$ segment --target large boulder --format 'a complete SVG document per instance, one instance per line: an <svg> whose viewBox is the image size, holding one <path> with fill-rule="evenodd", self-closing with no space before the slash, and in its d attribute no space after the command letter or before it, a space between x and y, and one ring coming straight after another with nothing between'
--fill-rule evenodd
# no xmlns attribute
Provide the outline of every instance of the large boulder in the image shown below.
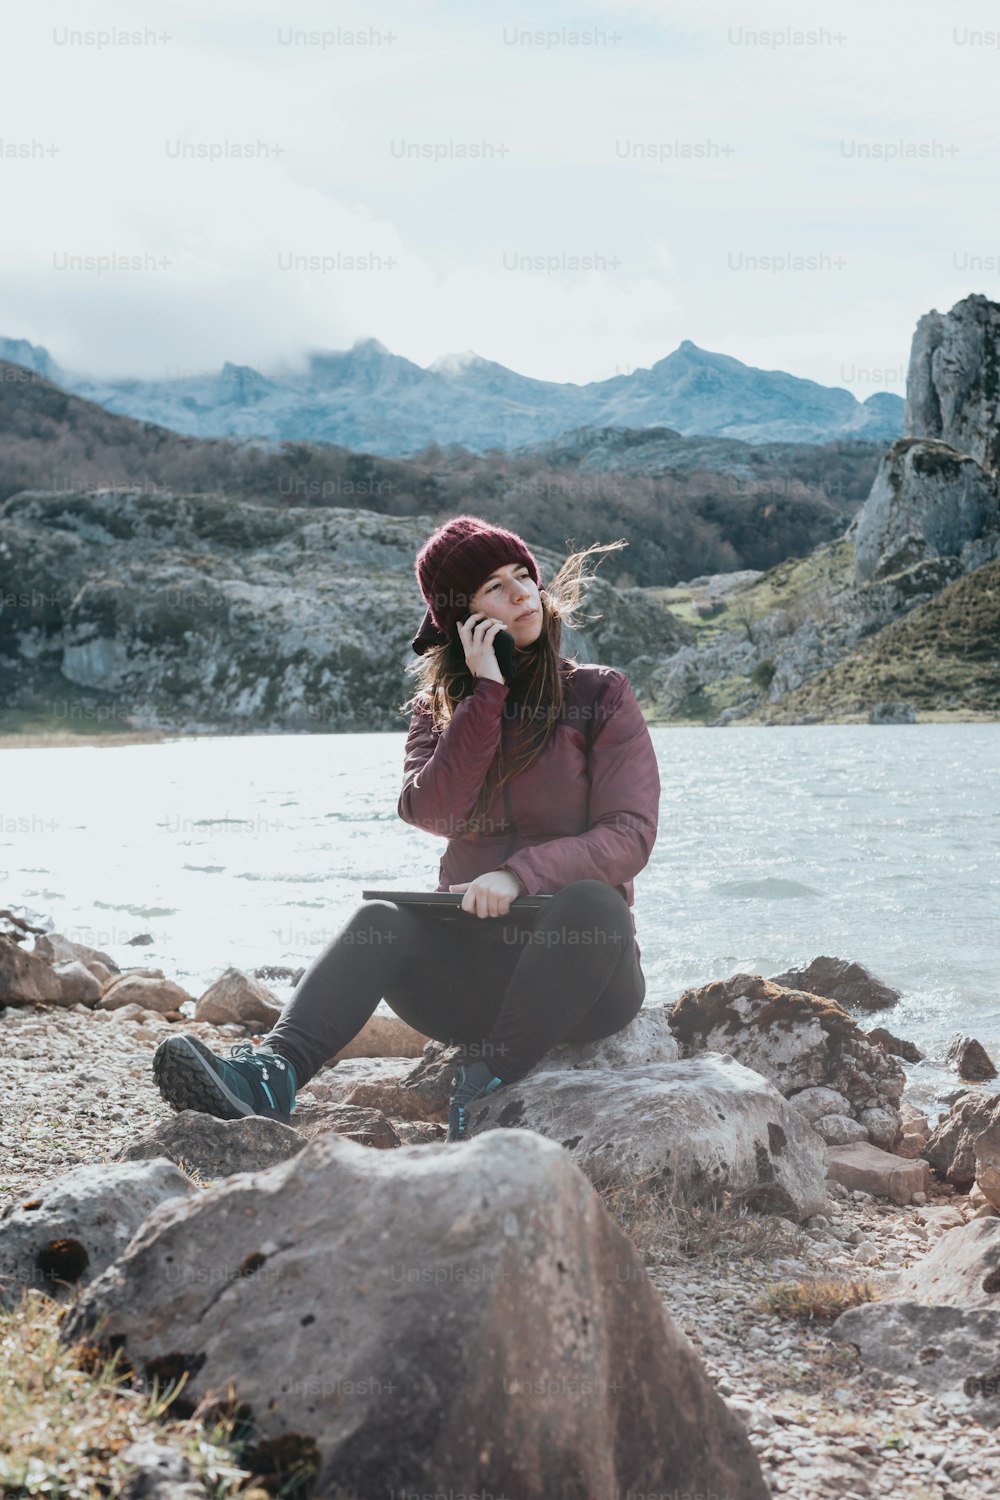
<svg viewBox="0 0 1000 1500"><path fill-rule="evenodd" d="M0 1006L11 1004L32 1004L61 1001L62 989L60 978L54 973L50 964L31 951L26 951L11 937L0 935Z"/></svg>
<svg viewBox="0 0 1000 1500"><path fill-rule="evenodd" d="M849 1189L866 1191L878 1196L883 1196L900 1205L910 1204L915 1194L926 1194L929 1184L929 1166L925 1160L900 1156L880 1149L864 1140L844 1143L829 1143L827 1170L829 1177Z"/></svg>
<svg viewBox="0 0 1000 1500"><path fill-rule="evenodd" d="M983 1129L974 1136L973 1145L975 1164L976 1185L988 1204L996 1210L1000 1210L1000 1102L995 1101L994 1106L988 1117Z"/></svg>
<svg viewBox="0 0 1000 1500"><path fill-rule="evenodd" d="M954 305L946 315L933 310L919 319L911 345L903 433L917 437L936 438L961 453L970 455L989 473L1000 471L1000 305L979 294L971 294Z"/></svg>
<svg viewBox="0 0 1000 1500"><path fill-rule="evenodd" d="M93 970L78 959L71 959L53 964L53 971L59 978L61 990L59 1003L68 1006L80 1003L92 1008L100 1000L102 989L102 981ZM105 973L111 973L105 969Z"/></svg>
<svg viewBox="0 0 1000 1500"><path fill-rule="evenodd" d="M872 1143L890 1148L899 1129L898 1110L906 1077L897 1059L867 1041L855 1019L836 1002L802 990L786 988L758 975L736 974L729 979L685 991L672 1009L671 1025L687 1058L708 1051L730 1053L746 1066L761 1073L792 1101L798 1092L823 1087L841 1097L826 1113L858 1119Z"/></svg>
<svg viewBox="0 0 1000 1500"><path fill-rule="evenodd" d="M891 1007L901 999L901 993L878 978L860 963L828 956L818 956L804 968L791 970L770 977L770 982L786 988L804 991L835 1001L845 1009L877 1010Z"/></svg>
<svg viewBox="0 0 1000 1500"><path fill-rule="evenodd" d="M53 932L36 937L33 953L46 961L53 964L78 960L88 967L92 964L99 964L103 968L111 972L118 972L119 966L113 958L104 951L68 938L62 934Z"/></svg>
<svg viewBox="0 0 1000 1500"><path fill-rule="evenodd" d="M1000 1096L969 1091L962 1095L939 1121L928 1139L923 1155L939 1175L963 1191L968 1191L976 1178L976 1140L995 1120L1000 1110Z"/></svg>
<svg viewBox="0 0 1000 1500"><path fill-rule="evenodd" d="M110 1011L133 1005L162 1014L179 1010L180 1006L193 998L184 989L158 972L143 973L135 971L126 971L113 979L103 990L98 1004L100 1009Z"/></svg>
<svg viewBox="0 0 1000 1500"><path fill-rule="evenodd" d="M281 1016L281 1005L273 993L257 980L234 967L228 967L197 1000L194 1013L195 1019L217 1025L228 1024L254 1025L266 1030L273 1026Z"/></svg>
<svg viewBox="0 0 1000 1500"><path fill-rule="evenodd" d="M641 1181L649 1190L686 1203L720 1200L725 1192L738 1201L799 1220L822 1211L826 1203L826 1156L823 1142L802 1115L793 1109L770 1082L729 1056L707 1055L686 1061L634 1065L615 1069L533 1071L520 1081L470 1105L468 1116L472 1135L508 1126L532 1130L559 1143L596 1183Z"/></svg>
<svg viewBox="0 0 1000 1500"><path fill-rule="evenodd" d="M910 1377L921 1390L950 1399L961 1413L988 1425L1000 1424L1000 1368L997 1351L1000 1346L1000 1218L980 1218L948 1231L916 1266L901 1273L891 1293L880 1300L853 1308L840 1315L831 1330L831 1338L855 1345L866 1365L889 1374Z"/></svg>
<svg viewBox="0 0 1000 1500"><path fill-rule="evenodd" d="M946 1052L946 1061L954 1067L963 1080L978 1082L991 1080L997 1076L997 1068L982 1043L970 1036L958 1033L952 1037Z"/></svg>
<svg viewBox="0 0 1000 1500"><path fill-rule="evenodd" d="M904 437L893 443L881 461L865 504L854 523L855 558L854 575L857 584L894 575L935 558L959 556L965 546L1000 525L1000 494L995 477L986 473L974 458L944 443L924 438Z"/></svg>
<svg viewBox="0 0 1000 1500"><path fill-rule="evenodd" d="M362 1078L355 1087L339 1096L346 1103L379 1109L387 1115L415 1121L446 1121L452 1075L463 1050L432 1039L424 1045L420 1060L404 1075L382 1073L378 1077ZM627 1025L611 1036L587 1043L561 1043L551 1048L533 1069L532 1073L566 1069L571 1070L607 1068L674 1061L681 1051L670 1025L671 1008L663 1006L643 1007ZM332 1073L335 1081L339 1068Z"/></svg>
<svg viewBox="0 0 1000 1500"><path fill-rule="evenodd" d="M640 1064L673 1062L680 1057L680 1047L670 1025L672 1006L642 1006L635 1017L623 1028L610 1036L588 1043L563 1042L550 1049L537 1066L539 1070L613 1068L636 1066Z"/></svg>
<svg viewBox="0 0 1000 1500"><path fill-rule="evenodd" d="M692 1345L669 1318L636 1253L564 1151L532 1133L500 1130L460 1147L417 1146L375 1153L333 1136L320 1137L289 1162L259 1174L242 1174L150 1219L114 1267L86 1292L64 1325L65 1336L115 1344L143 1375L189 1372L184 1397L207 1404L233 1396L254 1428L252 1460L259 1468L277 1451L316 1462L315 1493L387 1494L394 1490L488 1491L525 1500L691 1490L762 1500L769 1494L744 1428L714 1390Z"/></svg>
<svg viewBox="0 0 1000 1500"><path fill-rule="evenodd" d="M194 1185L175 1165L162 1159L146 1162L94 1165L78 1168L43 1185L30 1198L8 1205L0 1219L0 1298L6 1305L15 1301L23 1288L36 1288L56 1296L101 1274L122 1252L143 1220L161 1203L192 1194Z"/></svg>

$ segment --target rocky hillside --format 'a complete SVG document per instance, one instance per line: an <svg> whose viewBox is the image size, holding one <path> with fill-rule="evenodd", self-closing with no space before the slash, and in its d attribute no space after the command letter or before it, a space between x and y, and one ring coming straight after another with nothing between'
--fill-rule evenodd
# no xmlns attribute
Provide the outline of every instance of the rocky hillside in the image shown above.
<svg viewBox="0 0 1000 1500"><path fill-rule="evenodd" d="M906 702L919 716L1000 717L1000 560L989 563L948 585L940 593L876 633L838 664L816 674L762 716L769 723L867 718L874 703Z"/></svg>
<svg viewBox="0 0 1000 1500"><path fill-rule="evenodd" d="M623 534L632 544L594 586L590 608L602 613L576 647L582 659L602 659L627 670L651 718L668 723L788 722L883 716L888 702L904 716L998 716L996 562L1000 557L997 369L1000 364L1000 305L972 295L943 315L935 312L919 321L911 359L906 433L884 452L861 509L843 513L829 491L808 486L809 464L822 453L828 485L859 479L856 445L829 445L796 465L788 450L682 437L670 430L582 429L529 454L476 456L457 448L426 454L423 465L395 463L406 492L390 495L387 507L416 508L423 485L436 503L416 516L334 506L299 507L193 492L198 487L25 489L0 506L0 677L11 727L35 727L96 708L121 727L332 729L399 727L411 636L422 611L412 576L412 557L443 512L471 509L525 532L550 575L569 546ZM51 403L65 407L62 431L82 440L80 402L37 377L15 411L36 403L46 416L32 436L36 458L59 425ZM273 477L315 464L386 466L392 461L288 445L278 454L246 449ZM130 422L137 453L196 441ZM703 560L682 584L678 558ZM707 445L730 472L709 474Z"/></svg>
<svg viewBox="0 0 1000 1500"><path fill-rule="evenodd" d="M885 704L903 705L901 715L1000 717L1000 636L996 560L1000 558L1000 448L996 370L1000 361L1000 306L971 295L944 316L934 311L918 323L910 364L907 434L892 444L880 464L867 500L842 537L762 573L703 578L683 586L649 592L697 632L696 638L650 672L648 690L658 716L666 720L773 723L868 718Z"/></svg>
<svg viewBox="0 0 1000 1500"><path fill-rule="evenodd" d="M532 379L470 352L445 356L426 368L392 353L376 339L358 340L350 350L312 353L302 369L263 374L252 368L227 362L219 373L160 380L98 380L58 369L45 351L20 340L0 340L0 356L28 367L109 410L193 436L332 443L383 455L414 455L431 443L459 443L474 451L507 450L585 425L642 428L664 424L679 431L760 442L822 443L836 438L891 441L901 430L903 402L893 393L878 392L862 403L847 391L783 373L753 368L730 356L702 349L688 339L656 364L583 385Z"/></svg>
<svg viewBox="0 0 1000 1500"><path fill-rule="evenodd" d="M586 429L519 453L472 454L457 444L427 450L418 460L395 460L328 444L196 438L110 412L53 384L42 371L0 361L0 501L26 489L70 494L95 487L215 494L272 506L329 509L359 507L389 516L445 516L471 510L520 529L536 544L556 551L601 537L626 536L633 544L624 559L610 558L604 568L609 580L636 585L665 584L706 571L766 567L838 535L864 502L883 448L875 442L836 442L817 447L804 444L751 444L730 439L685 437L669 429Z"/></svg>
<svg viewBox="0 0 1000 1500"><path fill-rule="evenodd" d="M415 659L409 645L424 610L413 574L414 555L435 525L429 518L388 517L357 510L273 509L204 495L103 491L62 495L27 491L0 505L0 700L6 705L2 727L163 726L200 730L330 731L403 727L398 708L413 688L404 668ZM639 687L652 661L691 638L691 630L639 589L620 590L597 578L587 608L602 615L577 642L583 659L608 660L633 669ZM543 550L538 560L550 577L561 559Z"/></svg>

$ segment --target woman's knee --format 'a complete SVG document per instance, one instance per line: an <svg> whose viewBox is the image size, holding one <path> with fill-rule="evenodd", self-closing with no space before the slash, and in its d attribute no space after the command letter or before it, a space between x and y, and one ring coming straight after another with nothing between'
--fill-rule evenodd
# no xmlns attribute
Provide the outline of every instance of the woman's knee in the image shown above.
<svg viewBox="0 0 1000 1500"><path fill-rule="evenodd" d="M569 884L556 893L546 907L548 913L570 911L577 917L613 927L631 930L631 917L627 903L619 890L606 882L595 879L584 879Z"/></svg>

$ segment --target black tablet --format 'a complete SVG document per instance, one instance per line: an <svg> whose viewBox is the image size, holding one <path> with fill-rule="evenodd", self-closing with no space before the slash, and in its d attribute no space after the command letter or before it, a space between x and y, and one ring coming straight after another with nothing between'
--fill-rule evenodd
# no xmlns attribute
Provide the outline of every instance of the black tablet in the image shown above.
<svg viewBox="0 0 1000 1500"><path fill-rule="evenodd" d="M404 905L412 905L433 908L460 908L464 893L458 892L424 892L381 890L362 890L362 899L380 899ZM520 896L511 902L509 912L536 912L553 897L551 893Z"/></svg>

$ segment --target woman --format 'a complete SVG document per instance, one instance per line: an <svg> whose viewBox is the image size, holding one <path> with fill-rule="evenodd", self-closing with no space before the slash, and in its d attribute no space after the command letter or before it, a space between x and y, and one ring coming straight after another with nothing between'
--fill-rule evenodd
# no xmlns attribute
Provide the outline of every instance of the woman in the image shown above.
<svg viewBox="0 0 1000 1500"><path fill-rule="evenodd" d="M417 1031L462 1049L451 1085L448 1140L464 1139L470 1102L524 1076L557 1042L593 1040L613 1034L635 1017L646 993L632 915L633 878L647 863L655 840L660 786L654 748L626 675L609 667L579 664L559 654L561 627L580 600L586 558L623 543L573 553L545 590L534 558L521 536L473 516L459 516L437 529L418 554L415 570L427 608L413 645L418 663L398 813L405 821L447 839L437 889L463 893L460 909L447 915L386 901L365 901L307 969L275 1027L258 1045L240 1043L222 1060L192 1036L172 1035L157 1048L153 1071L162 1094L176 1109L194 1108L226 1119L260 1113L288 1122L297 1091L359 1032L382 998ZM504 680L492 642L502 628L512 634L517 652L510 680ZM553 893L532 923L510 913L511 901L521 894Z"/></svg>

